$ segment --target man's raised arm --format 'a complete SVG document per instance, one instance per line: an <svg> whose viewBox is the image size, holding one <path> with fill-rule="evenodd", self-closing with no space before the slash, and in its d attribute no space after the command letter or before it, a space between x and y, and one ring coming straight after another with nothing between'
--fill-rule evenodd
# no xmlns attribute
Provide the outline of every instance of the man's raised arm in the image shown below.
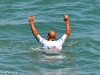
<svg viewBox="0 0 100 75"><path fill-rule="evenodd" d="M34 21L33 23L34 17L30 16L28 18L28 22L29 21L32 32L35 37L38 36L38 33L34 25Z"/></svg>
<svg viewBox="0 0 100 75"><path fill-rule="evenodd" d="M69 19L68 15L64 15L63 21L64 20L66 24L66 35L69 36L70 34L70 30Z"/></svg>

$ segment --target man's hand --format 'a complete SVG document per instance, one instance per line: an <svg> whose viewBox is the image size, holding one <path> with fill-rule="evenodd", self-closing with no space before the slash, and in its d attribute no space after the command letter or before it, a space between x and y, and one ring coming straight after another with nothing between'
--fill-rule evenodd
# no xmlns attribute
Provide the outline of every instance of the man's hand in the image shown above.
<svg viewBox="0 0 100 75"><path fill-rule="evenodd" d="M29 23L30 21L30 26L33 34L35 37L39 34L38 33L33 22L33 21L35 17L34 18L31 14L28 18Z"/></svg>
<svg viewBox="0 0 100 75"><path fill-rule="evenodd" d="M70 34L70 30L69 19L68 15L64 15L63 21L64 20L66 24L66 35L69 36Z"/></svg>
<svg viewBox="0 0 100 75"><path fill-rule="evenodd" d="M68 15L64 15L63 21L64 20L65 22L69 22L69 18Z"/></svg>
<svg viewBox="0 0 100 75"><path fill-rule="evenodd" d="M31 14L28 18L29 23L30 22L34 22L33 21L35 17L34 18Z"/></svg>

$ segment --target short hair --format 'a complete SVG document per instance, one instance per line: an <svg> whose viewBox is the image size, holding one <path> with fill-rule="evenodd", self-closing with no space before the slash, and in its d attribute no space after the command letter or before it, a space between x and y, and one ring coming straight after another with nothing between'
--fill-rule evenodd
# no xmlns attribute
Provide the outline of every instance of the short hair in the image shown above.
<svg viewBox="0 0 100 75"><path fill-rule="evenodd" d="M56 32L52 30L51 29L48 33L48 36L53 39L57 38L56 37Z"/></svg>

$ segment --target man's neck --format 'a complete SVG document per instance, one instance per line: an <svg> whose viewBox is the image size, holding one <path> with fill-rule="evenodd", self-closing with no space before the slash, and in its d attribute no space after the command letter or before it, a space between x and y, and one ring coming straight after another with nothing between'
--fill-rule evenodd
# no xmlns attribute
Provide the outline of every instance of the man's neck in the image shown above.
<svg viewBox="0 0 100 75"><path fill-rule="evenodd" d="M55 41L55 39L47 39L50 41Z"/></svg>

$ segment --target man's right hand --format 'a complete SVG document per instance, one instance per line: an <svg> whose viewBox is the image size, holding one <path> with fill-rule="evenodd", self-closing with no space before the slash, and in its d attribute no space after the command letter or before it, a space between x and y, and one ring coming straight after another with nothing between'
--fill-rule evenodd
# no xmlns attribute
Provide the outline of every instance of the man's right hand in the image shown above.
<svg viewBox="0 0 100 75"><path fill-rule="evenodd" d="M66 21L69 22L69 18L68 15L64 15L63 21L64 19L65 23Z"/></svg>
<svg viewBox="0 0 100 75"><path fill-rule="evenodd" d="M35 17L34 18L31 14L28 18L29 23L30 22L34 22L33 21Z"/></svg>

